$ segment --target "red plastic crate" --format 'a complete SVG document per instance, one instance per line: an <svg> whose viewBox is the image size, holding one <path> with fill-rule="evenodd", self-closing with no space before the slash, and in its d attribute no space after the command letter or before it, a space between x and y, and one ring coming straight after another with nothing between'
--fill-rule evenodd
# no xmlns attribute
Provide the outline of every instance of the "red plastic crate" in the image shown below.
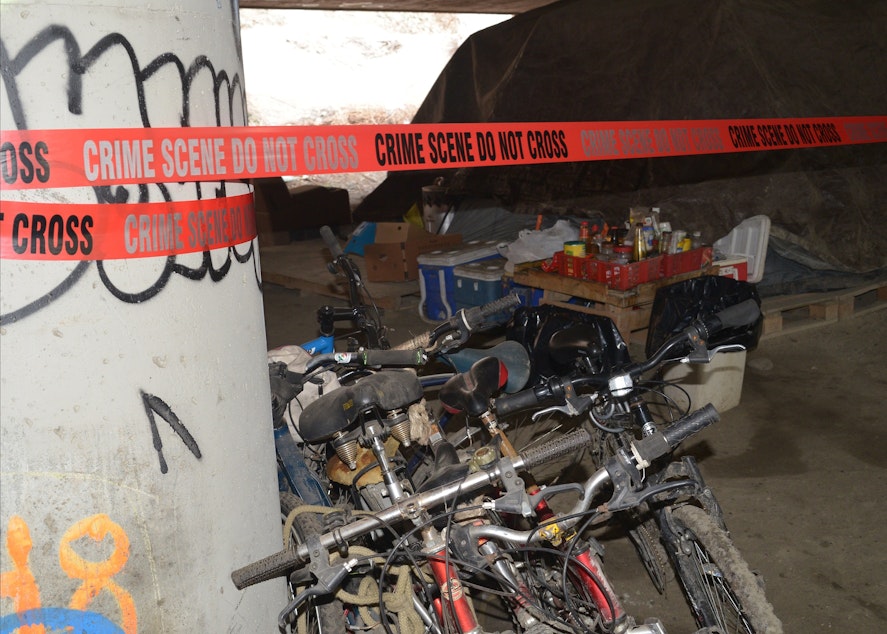
<svg viewBox="0 0 887 634"><path fill-rule="evenodd" d="M599 269L603 269L604 281L608 287L617 290L627 290L641 284L659 279L663 256L657 256L637 262L632 262L625 264L610 262L599 262Z"/></svg>
<svg viewBox="0 0 887 634"><path fill-rule="evenodd" d="M578 279L588 279L587 274L587 262L591 259L587 257L572 256L561 251L554 254L552 269L563 275Z"/></svg>
<svg viewBox="0 0 887 634"><path fill-rule="evenodd" d="M593 257L589 257L585 263L586 273L586 280L605 283L607 278L607 265L611 263L599 260Z"/></svg>
<svg viewBox="0 0 887 634"><path fill-rule="evenodd" d="M670 277L698 270L704 268L712 263L712 246L704 246L689 251L673 254L663 254L660 277Z"/></svg>

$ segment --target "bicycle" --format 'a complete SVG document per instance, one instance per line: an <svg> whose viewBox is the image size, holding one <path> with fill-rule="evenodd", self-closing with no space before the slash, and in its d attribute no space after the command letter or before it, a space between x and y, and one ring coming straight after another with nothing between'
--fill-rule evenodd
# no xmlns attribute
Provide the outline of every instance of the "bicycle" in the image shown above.
<svg viewBox="0 0 887 634"><path fill-rule="evenodd" d="M348 289L348 307L323 306L316 312L320 336L297 346L290 346L269 352L269 378L271 386L272 416L277 459L279 491L299 497L305 503L323 506L332 506L329 491L330 483L326 475L328 458L299 427L300 411L324 393L355 381L382 368L425 366L431 359L441 359L456 367L481 354L510 356L513 371L512 389L522 388L529 360L514 345L504 344L482 352L466 349L460 354L455 351L463 348L472 334L489 329L516 308L520 302L516 296L508 296L482 306L463 309L430 330L392 350L381 313L369 293L356 265L344 252L329 227L323 226L320 233L331 254L330 271L345 278ZM348 351L335 351L336 323L351 322L362 341L349 335ZM419 377L423 389L440 385L453 374L449 371ZM400 442L409 444L408 434L400 436ZM293 403L297 403L298 410L293 411Z"/></svg>
<svg viewBox="0 0 887 634"><path fill-rule="evenodd" d="M648 425L642 438L626 439L584 483L570 482L530 489L518 474L587 448L594 442L593 434L585 427L521 453L509 448L506 436L495 429L496 416L553 401L577 415L590 412L600 393L623 399L631 394L636 377L662 363L666 355L691 342L689 357L702 355L708 333L748 315L737 308L692 326L645 363L629 365L604 377L574 374L510 395L492 398L504 384L505 365L497 358L483 358L443 386L440 398L450 408L483 419L494 441L477 449L467 461L434 429L427 442L436 455L432 476L420 487L408 489L395 476L383 445L394 427L383 420L328 415L341 409L341 396L321 398L306 422L317 427L315 437L332 445L344 438L370 448L378 462L387 499L384 508L335 510L301 506L296 513L325 518L321 526L297 535L297 545L234 572L232 576L238 588L287 574L296 590L278 622L286 632L295 613L333 631L372 626L389 631L408 623L432 631L481 632L477 615L468 598L480 583L503 598L516 630L538 634L563 631L659 633L666 631L658 618L639 623L625 609L606 576L590 526L622 513L654 514L701 626L700 632L718 632L724 620L706 611L715 603L701 589L709 575L694 575L692 566L705 552L715 560L704 562L703 571L720 571L718 587L742 605L742 631L781 631L781 626L721 527L719 508L691 459L664 460L682 441L719 418L708 406L663 427ZM392 383L400 383L399 396L383 406L408 406L421 396L421 388L404 372ZM578 502L567 513L553 513L547 503L552 496L582 491ZM361 409L372 410L391 395L387 390L364 390L358 395ZM609 489L609 499L596 505L592 502ZM359 582L364 591L354 593L349 585ZM325 617L319 613L329 604L334 606Z"/></svg>

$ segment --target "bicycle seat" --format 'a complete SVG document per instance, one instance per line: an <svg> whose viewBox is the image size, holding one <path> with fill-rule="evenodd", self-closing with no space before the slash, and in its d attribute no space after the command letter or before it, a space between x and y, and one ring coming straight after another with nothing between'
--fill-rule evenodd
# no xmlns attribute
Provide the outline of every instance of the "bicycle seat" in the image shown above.
<svg viewBox="0 0 887 634"><path fill-rule="evenodd" d="M490 399L492 395L506 384L508 377L507 367L496 357L486 357L476 362L465 372L454 376L445 383L439 394L439 400L447 411L454 413L465 412L472 416L479 416L490 408Z"/></svg>
<svg viewBox="0 0 887 634"><path fill-rule="evenodd" d="M387 411L405 407L421 399L424 393L418 378L413 372L402 370L388 370L375 373L362 378L352 385L341 387L321 396L306 407L301 414L297 424L300 435L307 442L317 442L328 439L337 432L344 430L351 426L363 412L374 407Z"/></svg>
<svg viewBox="0 0 887 634"><path fill-rule="evenodd" d="M466 371L476 362L482 358L489 356L495 357L504 363L508 372L508 378L503 390L509 393L514 393L524 388L530 376L531 366L529 354L521 344L515 341L504 341L490 348L480 349L465 348L444 355L445 359L460 373Z"/></svg>

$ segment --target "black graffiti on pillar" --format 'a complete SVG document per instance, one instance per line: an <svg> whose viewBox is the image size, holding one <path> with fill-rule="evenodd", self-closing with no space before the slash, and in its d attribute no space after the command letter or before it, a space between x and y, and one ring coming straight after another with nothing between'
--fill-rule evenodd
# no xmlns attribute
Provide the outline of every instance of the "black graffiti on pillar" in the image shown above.
<svg viewBox="0 0 887 634"><path fill-rule="evenodd" d="M164 266L156 280L144 289L133 292L124 291L116 286L110 278L102 261L97 262L98 271L101 279L106 288L119 300L129 303L141 303L153 298L166 286L173 274L177 274L194 281L199 281L208 275L213 282L221 281L229 272L232 262L232 258L239 263L245 263L253 259L254 247L252 241L244 254L240 254L235 247L228 247L225 262L219 267L215 266L208 251L203 252L201 265L196 268L183 265L177 262L176 256L167 256Z"/></svg>
<svg viewBox="0 0 887 634"><path fill-rule="evenodd" d="M141 396L146 413L148 417L152 436L153 445L158 455L161 473L168 473L168 467L163 452L163 446L156 420L155 414L167 422L189 450L199 461L203 457L196 441L169 405L157 396L140 391Z"/></svg>
<svg viewBox="0 0 887 634"><path fill-rule="evenodd" d="M152 127L146 99L145 83L161 70L173 67L179 78L182 103L180 124L186 127L191 125L191 88L197 76L206 71L212 77L214 114L217 127L223 125L222 116L225 107L228 118L227 124L234 124L235 102L239 104L241 116L246 111L245 97L239 72L230 77L225 70L218 71L206 55L198 55L188 66L172 52L161 53L142 68L131 42L120 33L112 33L103 37L84 53L76 37L68 27L56 24L48 26L29 39L14 57L10 55L6 41L0 36L0 79L3 83L13 121L17 129L28 129L28 117L22 101L19 78L33 59L58 42L62 44L64 64L67 68L66 94L68 112L77 115L83 114L84 75L105 55L124 51L129 59L135 86L139 116L144 127ZM208 251L204 251L201 266L194 268L178 264L175 256L168 257L156 280L146 288L131 292L122 291L112 282L101 260L97 264L102 281L111 293L123 301L138 303L151 298L161 291L174 273L193 280L200 280L208 275L214 281L222 280L230 269L233 260L243 264L252 260L257 286L261 286L258 264L254 256L254 246L251 242L246 252L242 253L232 247L228 249L225 262L215 267ZM0 315L0 326L13 323L41 310L69 291L86 272L90 262L81 262L54 288L27 304ZM92 188L99 203L122 204L129 201L130 193L126 186ZM143 184L137 186L139 202L149 202L149 188ZM226 197L226 185L223 181L215 190L215 198ZM170 201L171 197L165 184L157 184L163 200ZM202 200L204 184L194 183L196 198ZM163 98L170 98L167 90Z"/></svg>
<svg viewBox="0 0 887 634"><path fill-rule="evenodd" d="M183 265L177 261L177 256L168 256L155 281L144 288L134 291L124 291L117 286L110 277L103 261L96 262L99 275L105 287L115 298L128 303L141 303L151 299L161 292L174 274L195 281L203 280L207 275L214 282L218 282L225 278L230 270L233 261L243 264L252 261L257 286L261 286L260 278L256 258L253 257L255 250L254 242L251 241L243 254L234 246L227 248L224 262L219 266L215 266L210 251L203 251L201 265L195 268ZM109 187L97 188L97 194L103 202L113 202L119 204L127 202L129 193L122 187L118 187L113 193ZM142 184L139 188L139 202L148 202L148 188ZM169 202L171 198L166 187L160 183L160 189L165 201ZM216 189L216 197L224 197L224 182L221 187ZM202 198L202 193L198 189L198 199Z"/></svg>
<svg viewBox="0 0 887 634"><path fill-rule="evenodd" d="M85 53L81 55L81 47L71 30L64 25L50 25L31 38L15 57L11 57L4 40L0 37L0 76L5 86L13 119L17 129L27 129L27 114L23 106L17 78L35 57L57 41L62 42L67 68L67 109L73 114L83 114L83 76L110 50L123 50L129 58L135 85L140 118L144 127L152 127L148 111L145 89L145 82L158 72L172 66L179 76L182 101L181 126L190 126L191 108L190 96L192 83L201 72L208 71L212 77L216 125L222 126L222 103L227 108L228 122L233 123L235 98L239 94L241 112L245 112L245 97L239 72L230 77L225 70L216 71L212 61L205 55L198 56L187 66L178 56L171 52L162 53L142 68L133 47L125 36L119 33L112 33L103 37Z"/></svg>
<svg viewBox="0 0 887 634"><path fill-rule="evenodd" d="M115 297L127 303L143 303L161 292L174 274L197 282L208 276L214 282L219 282L227 276L234 261L240 264L252 263L257 288L261 289L261 281L257 258L255 258L255 240L249 242L243 252L233 246L226 249L224 262L217 267L209 251L203 251L201 265L195 268L183 265L177 261L177 256L168 256L154 281L143 288L133 291L125 291L119 288L111 278L103 261L96 261L96 266L101 280L107 290ZM48 292L25 305L0 315L0 327L12 324L33 314L46 307L64 295L84 276L92 263L83 260L58 284ZM93 187L96 198L100 203L113 204L124 204L129 201L130 193L124 186L109 187ZM139 202L149 202L149 187L143 184L139 186ZM157 184L164 200L170 201L171 197L165 185ZM221 188L216 189L216 197L224 197L223 183ZM198 198L202 197L198 190Z"/></svg>

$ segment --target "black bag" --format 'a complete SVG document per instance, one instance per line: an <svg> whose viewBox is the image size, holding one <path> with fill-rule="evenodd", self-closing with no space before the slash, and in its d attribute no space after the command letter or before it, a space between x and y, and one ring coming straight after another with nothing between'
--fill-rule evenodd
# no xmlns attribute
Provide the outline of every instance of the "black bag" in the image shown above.
<svg viewBox="0 0 887 634"><path fill-rule="evenodd" d="M550 342L553 335L572 327L581 327L585 336L596 343L600 353L591 359L592 371L596 373L608 373L630 361L627 347L613 321L608 317L589 314L556 306L544 305L535 307L519 307L515 313L506 333L506 339L520 342L529 353L531 361L531 374L527 384L532 385L545 378L568 373L574 369L574 359L556 359L551 353Z"/></svg>
<svg viewBox="0 0 887 634"><path fill-rule="evenodd" d="M667 340L687 327L696 319L704 317L753 298L760 307L761 301L755 285L722 276L702 276L673 284L657 290L653 303L645 350L648 358ZM746 327L724 329L711 338L707 348L731 344L739 344L752 351L756 346L761 334L763 319L762 314L754 323Z"/></svg>

